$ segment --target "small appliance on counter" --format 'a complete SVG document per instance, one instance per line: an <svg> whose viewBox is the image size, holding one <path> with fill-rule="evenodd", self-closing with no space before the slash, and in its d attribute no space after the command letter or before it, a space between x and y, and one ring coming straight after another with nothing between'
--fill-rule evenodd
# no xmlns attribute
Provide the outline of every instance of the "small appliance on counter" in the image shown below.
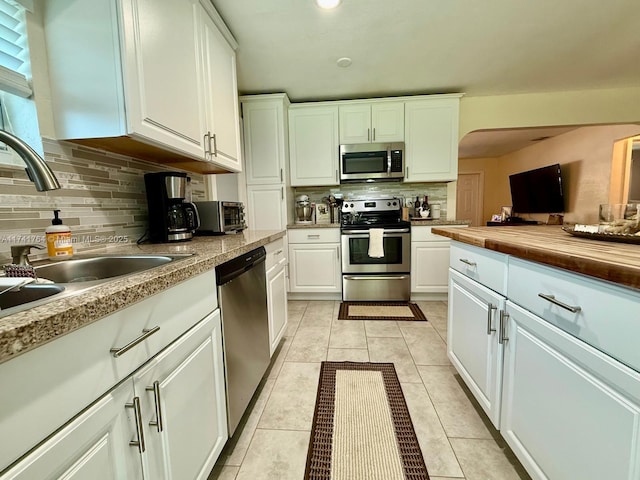
<svg viewBox="0 0 640 480"><path fill-rule="evenodd" d="M314 209L307 195L301 195L296 197L295 216L295 224L309 224L313 223L313 215Z"/></svg>
<svg viewBox="0 0 640 480"><path fill-rule="evenodd" d="M199 225L199 219L197 210L193 203L185 202L186 194L187 174L182 172L158 172L144 174L149 216L149 240L153 243L163 243L190 240Z"/></svg>
<svg viewBox="0 0 640 480"><path fill-rule="evenodd" d="M242 202L224 201L201 201L194 202L198 210L200 221L200 225L195 234L202 235L219 235L236 233L240 232L246 228L244 212L244 206Z"/></svg>

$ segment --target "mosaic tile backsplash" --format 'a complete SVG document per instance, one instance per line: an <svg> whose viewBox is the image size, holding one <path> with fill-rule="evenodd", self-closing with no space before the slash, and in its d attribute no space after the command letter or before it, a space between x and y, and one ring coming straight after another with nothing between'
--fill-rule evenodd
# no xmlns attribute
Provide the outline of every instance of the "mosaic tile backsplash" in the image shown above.
<svg viewBox="0 0 640 480"><path fill-rule="evenodd" d="M423 197L427 195L429 204L440 204L441 208L441 218L446 218L447 210L447 183L412 183L388 182L384 183L367 184L363 183L344 184L334 187L298 187L294 189L294 201L296 196L304 194L309 196L310 201L316 203L321 202L323 198L331 194L342 194L346 200L358 197L374 197L378 195L402 197L409 201L414 201L418 196L422 202Z"/></svg>
<svg viewBox="0 0 640 480"><path fill-rule="evenodd" d="M60 210L60 218L71 228L75 252L102 249L112 243L135 243L144 233L147 227L147 204L143 174L148 172L167 171L165 167L65 142L43 139L45 159L56 175L63 187L59 190L39 193L32 182L28 179L22 166L15 167L0 164L0 265L11 261L10 245L34 243L44 245L44 229L51 224L54 209ZM204 176L189 172L192 201L205 200ZM46 253L34 249L30 259L46 258Z"/></svg>

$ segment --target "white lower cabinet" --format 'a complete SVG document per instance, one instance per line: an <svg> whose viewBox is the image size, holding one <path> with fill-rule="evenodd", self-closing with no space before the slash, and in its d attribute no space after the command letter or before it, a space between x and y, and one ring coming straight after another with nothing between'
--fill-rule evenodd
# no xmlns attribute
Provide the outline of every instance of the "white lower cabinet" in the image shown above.
<svg viewBox="0 0 640 480"><path fill-rule="evenodd" d="M640 479L640 374L637 370L637 349L629 348L629 340L634 338L635 322L628 322L637 307L640 296L637 292L547 266L453 241L451 251L449 290L448 353L452 363L473 394L532 478L536 480L587 480L606 479L635 480Z"/></svg>
<svg viewBox="0 0 640 480"><path fill-rule="evenodd" d="M209 474L227 439L227 419L220 314L218 310L205 319L196 327L169 347L133 376L136 397L140 399L142 432L138 432L139 437L144 436L145 450L142 454L145 478L154 480L167 479L206 479Z"/></svg>
<svg viewBox="0 0 640 480"><path fill-rule="evenodd" d="M227 430L225 390L220 311L216 309L154 357L83 411L15 464L0 475L1 480L68 479L112 480L207 479L228 437ZM69 388L78 388L70 378Z"/></svg>
<svg viewBox="0 0 640 480"><path fill-rule="evenodd" d="M478 401L480 405L496 428L500 428L500 411L502 380L503 350L499 335L500 327L500 314L504 309L506 298L451 269L450 275L448 312L449 324L447 335L447 349L450 360Z"/></svg>
<svg viewBox="0 0 640 480"><path fill-rule="evenodd" d="M501 432L511 448L534 479L565 480L640 479L640 398L639 375L579 340L511 302L507 302L508 321L505 326L505 345L502 419Z"/></svg>
<svg viewBox="0 0 640 480"><path fill-rule="evenodd" d="M290 275L290 292L323 293L341 293L340 244L293 244L289 243Z"/></svg>
<svg viewBox="0 0 640 480"><path fill-rule="evenodd" d="M267 298L269 325L270 353L272 356L285 332L287 324L287 292L286 259L282 259L281 261L272 267L266 272L267 282Z"/></svg>
<svg viewBox="0 0 640 480"><path fill-rule="evenodd" d="M302 228L288 230L289 246L289 291L294 293L313 294L340 294L342 290L342 279L340 233L339 228ZM311 296L307 298L326 298Z"/></svg>
<svg viewBox="0 0 640 480"><path fill-rule="evenodd" d="M140 453L128 443L136 436L133 410L125 407L134 397L133 382L127 381L100 399L87 410L2 476L2 480L34 480L65 479L72 480L87 479L98 480L143 479Z"/></svg>
<svg viewBox="0 0 640 480"><path fill-rule="evenodd" d="M269 331L270 355L274 353L285 333L288 319L287 304L287 275L288 271L287 266L288 265L286 248L287 238L286 236L270 243L265 246L267 256L265 261L266 275L267 300Z"/></svg>
<svg viewBox="0 0 640 480"><path fill-rule="evenodd" d="M423 298L428 299L446 299L448 288L448 279L450 248L450 239L431 233L432 227L424 226L413 226L411 233L411 288L412 298L417 299ZM451 225L447 227L466 227L466 225Z"/></svg>

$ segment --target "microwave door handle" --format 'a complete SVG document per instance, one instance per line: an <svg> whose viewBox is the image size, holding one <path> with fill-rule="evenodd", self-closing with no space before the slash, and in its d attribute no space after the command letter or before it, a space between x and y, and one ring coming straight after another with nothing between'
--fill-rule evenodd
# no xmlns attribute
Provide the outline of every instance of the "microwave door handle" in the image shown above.
<svg viewBox="0 0 640 480"><path fill-rule="evenodd" d="M391 174L392 161L391 152L391 145L388 145L387 150L387 175L390 176Z"/></svg>

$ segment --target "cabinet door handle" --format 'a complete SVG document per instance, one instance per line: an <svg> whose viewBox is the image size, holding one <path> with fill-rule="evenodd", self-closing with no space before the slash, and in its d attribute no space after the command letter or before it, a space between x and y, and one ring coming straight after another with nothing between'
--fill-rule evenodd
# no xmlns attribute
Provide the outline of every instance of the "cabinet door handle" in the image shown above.
<svg viewBox="0 0 640 480"><path fill-rule="evenodd" d="M209 160L210 150L210 143L209 132L207 132L203 137L203 144L204 148L205 160Z"/></svg>
<svg viewBox="0 0 640 480"><path fill-rule="evenodd" d="M577 313L582 310L580 306L572 306L556 300L554 295L548 295L540 293L539 292L538 296L548 301L549 302L554 304L573 313Z"/></svg>
<svg viewBox="0 0 640 480"><path fill-rule="evenodd" d="M123 347L117 348L111 348L110 352L114 358L118 358L130 350L134 347L148 338L160 330L160 326L156 326L150 329L143 329L142 332L144 333Z"/></svg>
<svg viewBox="0 0 640 480"><path fill-rule="evenodd" d="M373 141L377 140L376 139L376 130L374 126L373 131Z"/></svg>
<svg viewBox="0 0 640 480"><path fill-rule="evenodd" d="M281 187L281 199L284 200L284 187Z"/></svg>
<svg viewBox="0 0 640 480"><path fill-rule="evenodd" d="M281 167L280 172L280 176L281 182L285 181L283 179L283 170Z"/></svg>
<svg viewBox="0 0 640 480"><path fill-rule="evenodd" d="M502 310L500 310L500 316L499 333L498 340L500 344L504 344L508 339L509 338L505 336L505 330L507 321L509 317L509 314Z"/></svg>
<svg viewBox="0 0 640 480"><path fill-rule="evenodd" d="M487 321L487 335L491 335L491 332L495 332L496 331L492 326L492 312L496 310L497 308L498 307L490 303L488 304Z"/></svg>
<svg viewBox="0 0 640 480"><path fill-rule="evenodd" d="M213 135L210 135L210 143L213 138L213 150L212 155L216 157L217 157L217 143L216 134L211 134ZM209 142L209 148L211 152L211 142L210 144Z"/></svg>
<svg viewBox="0 0 640 480"><path fill-rule="evenodd" d="M339 182L339 172L337 168L336 171L336 182Z"/></svg>
<svg viewBox="0 0 640 480"><path fill-rule="evenodd" d="M471 261L467 259L459 259L459 261L469 266L474 267L478 265L476 263Z"/></svg>
<svg viewBox="0 0 640 480"><path fill-rule="evenodd" d="M370 134L371 129L369 127L367 131L368 132L367 135L368 138L366 139L369 141L371 141Z"/></svg>
<svg viewBox="0 0 640 480"><path fill-rule="evenodd" d="M405 171L406 171L405 176L408 180L409 176L409 167L407 166L406 165Z"/></svg>
<svg viewBox="0 0 640 480"><path fill-rule="evenodd" d="M145 453L145 444L141 410L140 405L140 400L137 396L133 398L133 403L126 403L125 406L127 408L132 408L134 411L134 415L135 419L137 436L138 440L131 440L129 443L130 446L137 446L140 453Z"/></svg>
<svg viewBox="0 0 640 480"><path fill-rule="evenodd" d="M163 422L162 418L161 405L160 390L159 381L155 380L152 386L145 387L147 391L152 391L154 396L155 409L156 415L156 421L150 421L148 425L156 426L158 433L163 432Z"/></svg>

